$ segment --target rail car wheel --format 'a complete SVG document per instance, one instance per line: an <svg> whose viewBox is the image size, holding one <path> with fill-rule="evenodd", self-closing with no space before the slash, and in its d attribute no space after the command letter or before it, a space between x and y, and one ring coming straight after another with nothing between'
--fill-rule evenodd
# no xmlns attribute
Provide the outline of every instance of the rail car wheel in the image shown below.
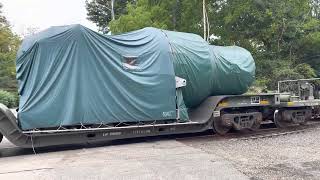
<svg viewBox="0 0 320 180"><path fill-rule="evenodd" d="M276 110L274 114L274 121L275 125L279 128L285 128L289 126L290 126L291 123L289 122L284 121L282 117L282 114L283 112L279 110Z"/></svg>
<svg viewBox="0 0 320 180"><path fill-rule="evenodd" d="M252 131L256 131L260 129L261 123L259 122L255 122L250 129Z"/></svg>
<svg viewBox="0 0 320 180"><path fill-rule="evenodd" d="M213 118L213 131L217 134L221 135L225 135L230 130L232 126L227 126L223 123L221 118Z"/></svg>
<svg viewBox="0 0 320 180"><path fill-rule="evenodd" d="M3 136L0 132L0 144L2 142Z"/></svg>
<svg viewBox="0 0 320 180"><path fill-rule="evenodd" d="M257 117L256 115L256 119L251 127L252 128L248 128L252 131L256 131L260 129L261 123L263 118L261 112ZM247 113L259 113L258 111L254 110L248 110Z"/></svg>

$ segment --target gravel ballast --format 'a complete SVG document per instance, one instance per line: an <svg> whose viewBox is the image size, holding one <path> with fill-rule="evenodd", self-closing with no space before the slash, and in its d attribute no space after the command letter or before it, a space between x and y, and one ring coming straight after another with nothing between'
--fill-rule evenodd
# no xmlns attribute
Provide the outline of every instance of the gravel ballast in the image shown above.
<svg viewBox="0 0 320 180"><path fill-rule="evenodd" d="M217 155L232 163L234 167L252 179L320 179L320 128L312 128L302 133L283 135L265 138L253 139L244 139L238 138L213 140L211 141L207 139L187 140L181 141L184 143L195 148L198 148L208 153Z"/></svg>

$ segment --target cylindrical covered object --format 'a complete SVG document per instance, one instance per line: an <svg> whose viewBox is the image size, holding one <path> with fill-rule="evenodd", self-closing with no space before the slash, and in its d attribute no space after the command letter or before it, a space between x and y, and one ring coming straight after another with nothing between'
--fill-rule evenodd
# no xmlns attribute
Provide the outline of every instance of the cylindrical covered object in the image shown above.
<svg viewBox="0 0 320 180"><path fill-rule="evenodd" d="M196 106L209 96L218 95L233 95L245 93L254 80L255 76L255 64L252 55L246 50L240 47L234 46L225 47L217 46L211 46L199 36L194 34L168 31L164 31L168 38L174 66L175 75L187 80L187 86L182 88L184 102L188 108Z"/></svg>

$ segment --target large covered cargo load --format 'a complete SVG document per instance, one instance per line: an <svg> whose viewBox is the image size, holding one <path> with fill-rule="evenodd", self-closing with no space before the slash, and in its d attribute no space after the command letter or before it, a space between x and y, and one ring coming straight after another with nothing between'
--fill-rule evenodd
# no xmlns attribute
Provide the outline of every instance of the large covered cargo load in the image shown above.
<svg viewBox="0 0 320 180"><path fill-rule="evenodd" d="M199 36L194 34L168 31L164 31L167 37L170 45L175 74L175 75L186 79L188 87L182 88L184 101L188 108L194 107L200 104L203 100L209 96L218 95L238 95L246 92L248 88L254 80L255 76L255 64L250 52L240 47L234 46L225 47L217 46L211 46Z"/></svg>
<svg viewBox="0 0 320 180"><path fill-rule="evenodd" d="M244 93L253 81L255 68L253 59L249 52L239 47L223 47L211 46L199 36L192 34L173 32L152 28L148 28L120 35L110 36L102 35L80 25L71 25L69 26L53 27L37 34L26 38L23 42L17 54L17 77L19 84L19 93L20 97L18 117L19 125L23 130L43 128L53 128L62 126L150 121L179 118L184 120L188 120L187 108L195 107L207 97L212 95L233 94L239 94ZM175 76L186 79L188 85L177 90L175 82Z"/></svg>

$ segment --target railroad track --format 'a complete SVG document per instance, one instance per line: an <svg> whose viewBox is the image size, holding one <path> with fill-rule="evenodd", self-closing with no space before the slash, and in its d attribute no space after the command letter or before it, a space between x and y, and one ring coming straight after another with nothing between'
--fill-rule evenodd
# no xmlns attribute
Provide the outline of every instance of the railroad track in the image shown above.
<svg viewBox="0 0 320 180"><path fill-rule="evenodd" d="M318 129L320 130L320 122L319 120L317 121L311 121L307 124L303 126L292 126L287 128L281 129L273 127L263 127L260 129L256 131L244 130L246 131L236 131L230 132L223 136L217 134L213 134L213 133L209 134L194 136L190 136L178 138L176 138L176 140L181 141L186 141L209 140L207 139L214 140L226 140L233 141L246 140L250 140L268 138L287 135L303 133L311 130Z"/></svg>
<svg viewBox="0 0 320 180"><path fill-rule="evenodd" d="M238 137L230 139L231 140L250 140L257 139L268 138L280 136L286 135L295 134L303 133L310 130L310 128L302 128L304 129L287 130L285 130L279 131L275 129L276 130L267 131L263 131L259 133L246 136L247 137ZM313 127L312 129L314 129Z"/></svg>

